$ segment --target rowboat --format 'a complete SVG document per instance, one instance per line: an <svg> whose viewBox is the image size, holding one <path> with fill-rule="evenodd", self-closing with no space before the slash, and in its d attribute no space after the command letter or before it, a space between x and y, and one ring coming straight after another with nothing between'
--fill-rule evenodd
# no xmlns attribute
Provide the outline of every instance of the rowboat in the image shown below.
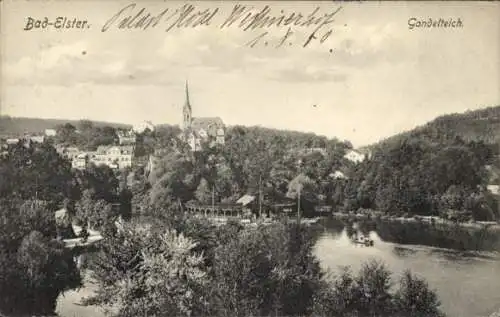
<svg viewBox="0 0 500 317"><path fill-rule="evenodd" d="M352 239L353 243L368 246L372 246L374 245L374 241L372 239L361 236L361 237Z"/></svg>

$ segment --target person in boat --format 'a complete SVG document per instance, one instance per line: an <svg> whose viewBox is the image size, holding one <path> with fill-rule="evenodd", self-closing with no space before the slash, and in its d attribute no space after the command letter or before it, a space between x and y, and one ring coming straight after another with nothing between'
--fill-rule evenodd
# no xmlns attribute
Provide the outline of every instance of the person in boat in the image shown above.
<svg viewBox="0 0 500 317"><path fill-rule="evenodd" d="M87 242L89 235L90 235L87 228L87 224L85 223L82 227L82 228L80 235L81 239L82 237L82 242Z"/></svg>

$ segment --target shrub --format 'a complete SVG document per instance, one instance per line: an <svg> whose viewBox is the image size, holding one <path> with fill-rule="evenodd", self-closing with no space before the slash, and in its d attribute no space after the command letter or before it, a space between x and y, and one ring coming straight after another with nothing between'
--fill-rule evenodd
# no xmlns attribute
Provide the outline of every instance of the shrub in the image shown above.
<svg viewBox="0 0 500 317"><path fill-rule="evenodd" d="M363 265L357 275L353 275L349 269L344 269L333 281L323 284L316 297L314 305L314 311L317 316L348 317L442 317L445 315L439 309L440 304L434 291L430 290L425 281L415 276L409 271L405 272L399 282L399 286L395 293L389 292L391 286L390 273L383 263L376 261L369 261Z"/></svg>
<svg viewBox="0 0 500 317"><path fill-rule="evenodd" d="M394 297L394 305L399 317L400 316L417 317L423 316L428 317L439 317L444 315L439 309L440 303L435 292L430 289L426 281L414 275L407 269L400 280L399 288Z"/></svg>

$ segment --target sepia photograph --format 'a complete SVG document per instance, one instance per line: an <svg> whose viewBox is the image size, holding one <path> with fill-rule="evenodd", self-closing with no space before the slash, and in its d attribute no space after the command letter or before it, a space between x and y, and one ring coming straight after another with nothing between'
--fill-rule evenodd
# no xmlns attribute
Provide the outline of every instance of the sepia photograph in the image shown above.
<svg viewBox="0 0 500 317"><path fill-rule="evenodd" d="M284 317L500 317L500 1L322 1L0 0L0 317Z"/></svg>

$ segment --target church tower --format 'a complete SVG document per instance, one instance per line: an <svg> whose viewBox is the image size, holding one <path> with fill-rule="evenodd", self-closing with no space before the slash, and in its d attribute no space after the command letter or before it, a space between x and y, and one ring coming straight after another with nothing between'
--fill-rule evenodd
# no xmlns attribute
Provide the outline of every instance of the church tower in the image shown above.
<svg viewBox="0 0 500 317"><path fill-rule="evenodd" d="M192 110L189 98L188 82L186 81L185 91L186 93L186 98L185 103L183 107L183 129L185 130L190 128L191 127L192 119Z"/></svg>

